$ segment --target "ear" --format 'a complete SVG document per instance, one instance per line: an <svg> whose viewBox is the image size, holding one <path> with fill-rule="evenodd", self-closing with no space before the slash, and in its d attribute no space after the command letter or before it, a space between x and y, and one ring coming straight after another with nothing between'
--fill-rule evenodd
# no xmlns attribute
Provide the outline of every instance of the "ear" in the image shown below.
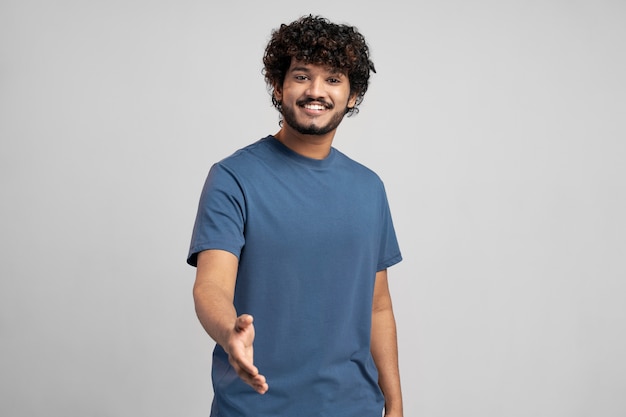
<svg viewBox="0 0 626 417"><path fill-rule="evenodd" d="M274 86L274 90L273 95L276 100L276 101L281 102L282 100L282 86L275 84Z"/></svg>
<svg viewBox="0 0 626 417"><path fill-rule="evenodd" d="M352 93L349 98L348 104L347 107L351 109L355 107L357 100L357 93Z"/></svg>

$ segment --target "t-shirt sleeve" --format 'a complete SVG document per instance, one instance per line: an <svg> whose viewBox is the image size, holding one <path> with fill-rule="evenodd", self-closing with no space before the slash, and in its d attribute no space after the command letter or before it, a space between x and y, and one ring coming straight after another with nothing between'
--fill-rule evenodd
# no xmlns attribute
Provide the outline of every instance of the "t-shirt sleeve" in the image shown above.
<svg viewBox="0 0 626 417"><path fill-rule="evenodd" d="M397 239L386 194L383 186L382 211L382 223L380 241L380 249L377 266L377 271L381 271L390 267L398 263L402 260L402 256Z"/></svg>
<svg viewBox="0 0 626 417"><path fill-rule="evenodd" d="M197 256L199 252L210 249L219 249L228 251L239 257L245 242L244 235L245 213L245 201L243 189L235 174L226 167L218 163L213 166L209 172L202 191L200 199L187 260L188 265L197 266Z"/></svg>

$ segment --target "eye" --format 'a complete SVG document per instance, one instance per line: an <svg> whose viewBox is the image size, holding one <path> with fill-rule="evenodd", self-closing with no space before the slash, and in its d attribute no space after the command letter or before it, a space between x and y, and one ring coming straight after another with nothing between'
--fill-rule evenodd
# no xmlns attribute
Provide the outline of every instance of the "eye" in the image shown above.
<svg viewBox="0 0 626 417"><path fill-rule="evenodd" d="M341 82L341 80L340 79L331 77L331 78L328 79L328 82L331 84L337 84Z"/></svg>
<svg viewBox="0 0 626 417"><path fill-rule="evenodd" d="M295 75L294 78L296 81L304 81L308 79L309 78L305 75Z"/></svg>

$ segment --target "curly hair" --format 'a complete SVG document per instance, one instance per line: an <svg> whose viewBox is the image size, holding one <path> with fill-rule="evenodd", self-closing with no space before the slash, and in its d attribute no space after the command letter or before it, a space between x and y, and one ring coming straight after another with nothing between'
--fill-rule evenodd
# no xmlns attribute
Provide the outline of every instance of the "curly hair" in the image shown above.
<svg viewBox="0 0 626 417"><path fill-rule="evenodd" d="M278 110L282 111L281 103L274 97L274 86L282 85L293 58L310 64L327 66L347 75L350 83L350 94L355 94L357 98L355 106L347 110L348 117L358 112L357 106L361 103L368 88L370 71L376 72L373 62L369 59L369 49L364 38L355 27L332 23L323 17L309 15L304 16L288 25L282 24L279 29L273 31L272 36L265 50L263 59L264 67L263 71L268 88L272 96L272 103Z"/></svg>

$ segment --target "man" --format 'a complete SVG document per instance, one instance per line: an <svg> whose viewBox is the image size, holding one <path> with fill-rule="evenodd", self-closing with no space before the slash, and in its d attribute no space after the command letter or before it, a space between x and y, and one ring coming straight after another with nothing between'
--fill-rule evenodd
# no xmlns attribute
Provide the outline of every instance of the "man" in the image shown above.
<svg viewBox="0 0 626 417"><path fill-rule="evenodd" d="M198 319L217 344L213 353L212 374L214 394L211 416L380 417L384 408L387 417L402 417L402 403L398 365L395 323L385 270L401 260L384 188L376 174L331 147L337 128L345 115L355 113L368 87L370 70L375 71L364 39L354 27L334 24L321 17L307 16L274 31L264 55L265 77L272 94L272 101L281 114L281 129L212 166L202 193L187 263L197 267L194 297Z"/></svg>

